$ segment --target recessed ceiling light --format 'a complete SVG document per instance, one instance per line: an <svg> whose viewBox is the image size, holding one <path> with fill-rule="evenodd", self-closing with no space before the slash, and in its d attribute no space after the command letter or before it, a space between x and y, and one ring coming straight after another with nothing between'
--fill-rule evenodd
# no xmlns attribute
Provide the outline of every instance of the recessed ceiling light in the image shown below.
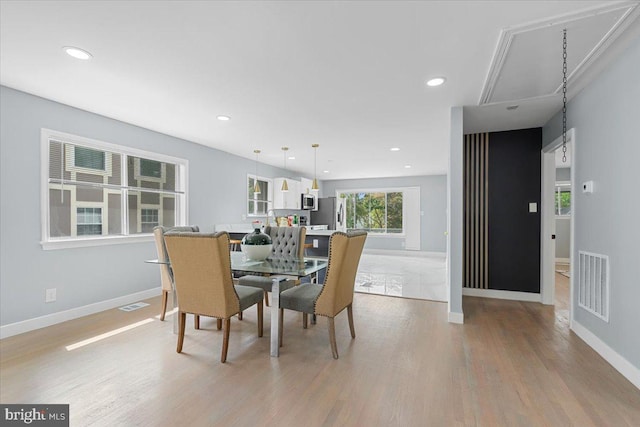
<svg viewBox="0 0 640 427"><path fill-rule="evenodd" d="M394 147L389 150L395 152L400 151L400 148L396 147Z"/></svg>
<svg viewBox="0 0 640 427"><path fill-rule="evenodd" d="M429 80L428 80L426 84L431 87L433 87L441 85L446 82L446 78L442 77L436 77Z"/></svg>
<svg viewBox="0 0 640 427"><path fill-rule="evenodd" d="M518 105L509 105L511 106L507 106L506 109L512 111L510 110L514 110L518 108L520 106Z"/></svg>
<svg viewBox="0 0 640 427"><path fill-rule="evenodd" d="M403 167L407 169L411 168L411 165L406 165Z"/></svg>
<svg viewBox="0 0 640 427"><path fill-rule="evenodd" d="M218 115L220 116L217 116L217 119L221 121L229 121L230 119L230 117L222 115Z"/></svg>
<svg viewBox="0 0 640 427"><path fill-rule="evenodd" d="M288 159L291 160L295 160L296 159L295 156L289 156Z"/></svg>
<svg viewBox="0 0 640 427"><path fill-rule="evenodd" d="M330 173L330 171L328 170L323 170L323 173Z"/></svg>
<svg viewBox="0 0 640 427"><path fill-rule="evenodd" d="M67 54L77 59L86 60L92 59L92 55L88 52L82 49L75 47L68 46L64 46L63 49Z"/></svg>

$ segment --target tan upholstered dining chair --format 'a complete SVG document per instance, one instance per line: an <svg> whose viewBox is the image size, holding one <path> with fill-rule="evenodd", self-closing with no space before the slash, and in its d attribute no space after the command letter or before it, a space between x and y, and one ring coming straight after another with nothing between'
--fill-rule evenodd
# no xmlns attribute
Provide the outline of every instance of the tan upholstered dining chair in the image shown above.
<svg viewBox="0 0 640 427"><path fill-rule="evenodd" d="M178 298L179 329L178 334L177 352L181 353L184 340L186 313L217 318L217 328L221 328L224 321L221 363L226 361L229 340L230 318L257 303L258 337L263 336L263 293L261 289L237 285L234 286L232 275L229 248L229 236L227 232L208 234L176 232L168 232L164 236L174 276L174 282Z"/></svg>
<svg viewBox="0 0 640 427"><path fill-rule="evenodd" d="M268 257L272 259L276 258L284 261L289 260L304 260L304 246L306 235L306 227L278 227L266 226L264 232L272 238L272 254ZM239 278L239 285L256 287L263 289L265 296L265 304L269 305L267 292L271 291L272 282L272 278L263 276L251 275L246 275ZM288 280L284 286L290 287L295 284L299 284L299 278L279 275L279 277L286 277Z"/></svg>
<svg viewBox="0 0 640 427"><path fill-rule="evenodd" d="M280 340L282 345L284 313L285 308L303 313L303 324L306 329L308 313L328 317L328 325L330 342L334 359L338 359L334 317L346 308L348 315L349 325L352 338L356 338L353 320L353 298L356 275L359 262L367 235L365 231L355 231L350 233L336 232L331 235L329 245L329 259L324 284L306 283L281 292L280 297Z"/></svg>
<svg viewBox="0 0 640 427"><path fill-rule="evenodd" d="M159 320L164 321L167 307L168 295L173 289L173 273L170 265L165 243L164 238L164 234L169 231L194 232L199 232L199 226L182 226L170 227L156 226L153 230L155 241L158 259L161 264L159 263L161 275L162 295L162 306Z"/></svg>

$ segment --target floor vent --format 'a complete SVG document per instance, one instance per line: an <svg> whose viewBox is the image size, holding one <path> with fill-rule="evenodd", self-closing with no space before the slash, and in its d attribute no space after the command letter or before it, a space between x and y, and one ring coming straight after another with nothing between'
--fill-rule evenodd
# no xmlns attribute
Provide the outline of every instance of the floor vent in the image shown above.
<svg viewBox="0 0 640 427"><path fill-rule="evenodd" d="M578 302L581 307L607 322L609 321L609 261L608 256L581 251L579 251L578 276Z"/></svg>
<svg viewBox="0 0 640 427"><path fill-rule="evenodd" d="M150 304L142 302L139 302L118 308L123 311L128 312L136 310L145 307L149 305Z"/></svg>

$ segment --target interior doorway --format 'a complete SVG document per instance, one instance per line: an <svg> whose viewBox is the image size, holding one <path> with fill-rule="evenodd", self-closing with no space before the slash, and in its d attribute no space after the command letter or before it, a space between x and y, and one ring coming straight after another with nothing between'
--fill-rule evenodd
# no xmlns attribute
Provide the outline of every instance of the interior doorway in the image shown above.
<svg viewBox="0 0 640 427"><path fill-rule="evenodd" d="M559 309L568 309L570 323L573 316L572 304L573 286L573 253L574 211L571 200L575 190L575 133L572 129L567 132L567 150L565 154L562 149L562 137L558 137L555 141L542 150L542 216L541 239L541 283L542 303L552 305L557 305ZM566 156L566 160L561 159Z"/></svg>

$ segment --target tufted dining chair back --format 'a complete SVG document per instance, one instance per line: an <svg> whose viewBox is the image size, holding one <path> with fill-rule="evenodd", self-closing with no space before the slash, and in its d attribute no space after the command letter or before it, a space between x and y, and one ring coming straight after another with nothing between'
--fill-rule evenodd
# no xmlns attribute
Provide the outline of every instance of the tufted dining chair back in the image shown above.
<svg viewBox="0 0 640 427"><path fill-rule="evenodd" d="M304 247L306 235L306 227L277 227L267 226L265 229L265 233L271 237L273 246L271 258L290 258L304 259Z"/></svg>
<svg viewBox="0 0 640 427"><path fill-rule="evenodd" d="M273 246L270 258L275 258L283 260L304 260L304 247L306 235L306 227L278 227L266 226L264 232L271 237ZM264 290L264 300L266 305L269 305L269 300L267 292L271 291L272 281L270 277L251 275L247 275L239 278L239 285L257 287ZM285 276L279 275L288 279L287 286L292 286L300 283L299 278L294 276Z"/></svg>

